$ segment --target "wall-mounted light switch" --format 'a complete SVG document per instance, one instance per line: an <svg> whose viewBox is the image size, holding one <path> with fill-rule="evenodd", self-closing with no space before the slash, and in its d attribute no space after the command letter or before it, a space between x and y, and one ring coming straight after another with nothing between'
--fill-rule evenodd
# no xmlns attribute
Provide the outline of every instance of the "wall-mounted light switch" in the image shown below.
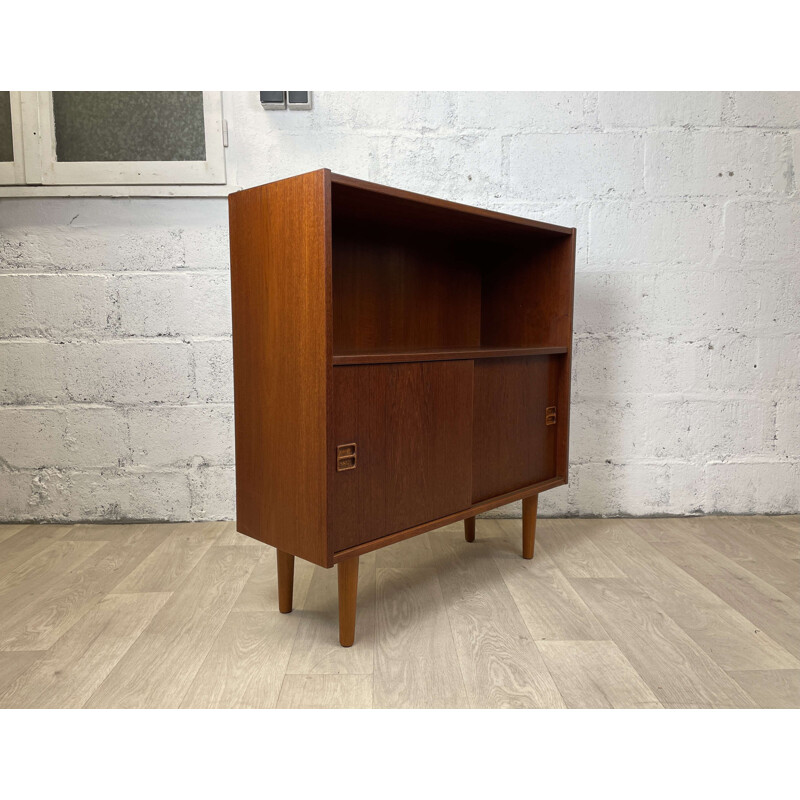
<svg viewBox="0 0 800 800"><path fill-rule="evenodd" d="M282 91L259 91L261 105L265 110L280 110L286 108L286 92Z"/></svg>
<svg viewBox="0 0 800 800"><path fill-rule="evenodd" d="M288 108L293 109L311 109L311 91L288 91Z"/></svg>

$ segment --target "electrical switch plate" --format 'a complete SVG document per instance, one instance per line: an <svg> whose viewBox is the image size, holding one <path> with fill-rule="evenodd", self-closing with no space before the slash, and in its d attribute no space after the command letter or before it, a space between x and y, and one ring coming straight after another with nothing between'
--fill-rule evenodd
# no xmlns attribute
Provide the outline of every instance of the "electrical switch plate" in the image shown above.
<svg viewBox="0 0 800 800"><path fill-rule="evenodd" d="M311 109L311 91L288 91L288 109Z"/></svg>
<svg viewBox="0 0 800 800"><path fill-rule="evenodd" d="M269 110L278 110L286 108L286 92L282 91L259 91L260 101L264 109Z"/></svg>

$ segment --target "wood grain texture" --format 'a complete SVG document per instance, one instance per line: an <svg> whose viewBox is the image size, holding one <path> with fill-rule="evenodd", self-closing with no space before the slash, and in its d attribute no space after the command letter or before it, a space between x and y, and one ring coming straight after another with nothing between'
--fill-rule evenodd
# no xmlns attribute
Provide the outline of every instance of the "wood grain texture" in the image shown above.
<svg viewBox="0 0 800 800"><path fill-rule="evenodd" d="M0 706L26 708L80 708L137 638L169 597L169 593L109 594L67 632L34 664L0 695Z"/></svg>
<svg viewBox="0 0 800 800"><path fill-rule="evenodd" d="M794 559L800 559L800 517L787 515L774 517L752 516L739 516L719 518L710 518L715 523L738 528L751 539L755 539L780 557Z"/></svg>
<svg viewBox="0 0 800 800"><path fill-rule="evenodd" d="M137 524L97 524L88 523L72 525L63 537L64 541L89 541L118 542L129 537L134 534L138 535L148 529L154 532L161 530L170 532L174 531L174 524L167 523Z"/></svg>
<svg viewBox="0 0 800 800"><path fill-rule="evenodd" d="M284 614L292 612L293 604L294 574L295 556L291 554L276 550L276 562L278 586L279 606L279 611Z"/></svg>
<svg viewBox="0 0 800 800"><path fill-rule="evenodd" d="M657 698L616 645L610 641L539 641L537 646L554 681L568 708L662 708Z"/></svg>
<svg viewBox="0 0 800 800"><path fill-rule="evenodd" d="M527 241L553 241L571 235L573 229L488 210L332 173L331 180L336 222L341 224L342 220L357 219L367 224L384 222L390 218L406 230L445 233L475 240L502 242L515 235Z"/></svg>
<svg viewBox="0 0 800 800"><path fill-rule="evenodd" d="M229 614L190 685L181 703L182 708L273 708L277 701L299 622L296 615L286 616L273 609L266 611L244 612L233 611Z"/></svg>
<svg viewBox="0 0 800 800"><path fill-rule="evenodd" d="M455 238L400 229L393 225L342 219L334 193L333 260L333 353L338 354L385 349L398 351L425 348L478 347L480 343L481 276L478 265L462 242Z"/></svg>
<svg viewBox="0 0 800 800"><path fill-rule="evenodd" d="M706 545L694 541L677 543L657 542L653 546L749 620L788 651L796 658L800 658L800 606L784 594L750 572Z"/></svg>
<svg viewBox="0 0 800 800"><path fill-rule="evenodd" d="M296 560L294 613L278 614L275 554L270 546L213 543L173 592L115 594L115 586L174 532L174 526L80 525L60 530L57 539L32 525L37 548L11 534L19 550L34 554L20 562L14 549L5 551L18 566L0 578L0 626L26 606L37 620L52 599L55 615L41 631L58 633L46 649L0 651L0 705L9 707L64 706L329 707L367 705L371 684L376 707L451 707L525 704L533 690L528 675L538 673L541 658L566 706L637 705L642 681L665 708L796 707L799 661L753 617L793 628L792 601L749 569L684 531L697 520L540 520L536 558L527 562L519 556L520 520L478 519L476 543L465 544L460 522L362 557L359 572L360 603L356 644L347 650L336 645L336 572ZM736 534L737 548L757 562L774 565L775 548L787 556L796 530L794 518L747 517L743 529L753 542ZM560 552L561 569L552 554L557 532L576 529L625 576L606 579L566 578L587 571L586 549ZM519 630L516 613L537 647L510 641ZM677 563L681 549L708 586ZM513 608L491 587L502 578ZM500 574L493 580L482 564L489 559ZM30 626L22 612L13 627L24 631ZM164 560L175 567L174 555L165 549ZM170 572L151 561L157 574ZM770 537L771 555L761 546ZM447 582L447 604L440 587Z"/></svg>
<svg viewBox="0 0 800 800"><path fill-rule="evenodd" d="M385 547L375 551L376 567L381 568L430 568L433 562L433 557L430 544L430 536L421 535L398 542L390 547Z"/></svg>
<svg viewBox="0 0 800 800"><path fill-rule="evenodd" d="M781 533L779 528L784 528L793 534L792 539L800 550L800 515L782 515L780 516L773 516L766 518L764 528L767 534L776 534ZM739 520L745 519L746 520L752 519L761 521L765 519L762 517L748 517L744 518L738 517ZM800 558L800 551L795 557Z"/></svg>
<svg viewBox="0 0 800 800"><path fill-rule="evenodd" d="M0 580L5 575L13 571L19 566L65 536L70 531L70 526L50 525L27 525L0 542Z"/></svg>
<svg viewBox="0 0 800 800"><path fill-rule="evenodd" d="M630 525L628 520L583 520L576 522L592 537L594 542L638 587L644 591L710 656L725 669L780 669L800 666L788 651L753 625L750 621L732 608L715 594L681 569L655 548L634 533L638 528ZM674 520L668 528L677 531L682 521Z"/></svg>
<svg viewBox="0 0 800 800"><path fill-rule="evenodd" d="M748 695L667 616L650 597L626 579L572 579L571 582L625 656L662 704L692 707L750 708L755 705Z"/></svg>
<svg viewBox="0 0 800 800"><path fill-rule="evenodd" d="M698 517L683 520L678 524L669 525L668 533L662 533L657 541L681 542L686 541L699 541L715 550L762 579L797 602L800 601L800 571L791 560L793 550L785 549L779 539L772 541L770 535L762 535L754 523L742 524L736 518L722 517Z"/></svg>
<svg viewBox="0 0 800 800"><path fill-rule="evenodd" d="M178 707L205 659L246 581L256 564L258 556L254 548L232 547L212 547L182 584L88 700L84 707Z"/></svg>
<svg viewBox="0 0 800 800"><path fill-rule="evenodd" d="M428 348L410 348L406 349L390 348L357 350L354 348L345 353L333 353L333 366L342 365L419 362L447 360L466 360L550 355L567 353L568 348L564 346L503 348L497 347L453 347L445 348L441 346Z"/></svg>
<svg viewBox="0 0 800 800"><path fill-rule="evenodd" d="M357 444L357 465L355 469L337 471L335 458L330 458L330 519L332 543L335 550L343 550L468 507L470 503L470 457L472 414L472 361L344 367L334 368L334 436L337 444L353 443Z"/></svg>
<svg viewBox="0 0 800 800"><path fill-rule="evenodd" d="M687 522L687 518L648 518L640 519L632 518L625 520L625 524L632 530L642 539L648 542L654 542L668 540L674 535L677 528Z"/></svg>
<svg viewBox="0 0 800 800"><path fill-rule="evenodd" d="M8 652L0 652L0 698L8 693L8 699L5 704L0 701L0 709L12 705L18 706L15 699L15 692L6 693L7 688L15 682L18 676L24 673L39 659L43 657L43 653L39 651L12 651Z"/></svg>
<svg viewBox="0 0 800 800"><path fill-rule="evenodd" d="M396 540L419 534L454 515L473 516L484 503L499 505L519 498L508 496L521 489L541 491L566 482L575 230L431 198L319 171L235 193L229 197L236 419L238 528L252 537L323 566L330 566ZM472 414L472 358L499 363L498 370L481 383L486 409ZM348 476L336 469L335 444L359 438L361 448L356 468ZM560 407L554 426L530 425L527 415L543 412L548 403ZM505 390L491 395L498 376L506 376ZM520 382L514 372L519 361L530 367ZM363 371L351 371L341 364L360 364ZM473 473L477 473L478 493L472 494Z"/></svg>
<svg viewBox="0 0 800 800"><path fill-rule="evenodd" d="M330 233L329 172L322 170L229 195L237 481L237 530L316 564L330 566L330 554L327 542L327 412L331 346L328 334L330 319Z"/></svg>
<svg viewBox="0 0 800 800"><path fill-rule="evenodd" d="M182 523L167 527L161 526L148 528L147 535L151 536L155 535L162 539L132 572L115 586L115 593L139 592L170 592L176 589L213 544L224 529L225 523L206 523L190 524Z"/></svg>
<svg viewBox="0 0 800 800"><path fill-rule="evenodd" d="M344 647L349 647L353 645L355 633L357 602L359 556L342 562L337 565L338 601L339 643Z"/></svg>
<svg viewBox="0 0 800 800"><path fill-rule="evenodd" d="M24 529L26 525L3 524L0 527L0 543L13 536Z"/></svg>
<svg viewBox="0 0 800 800"><path fill-rule="evenodd" d="M42 640L53 634L53 627L68 607L62 601L65 586L79 567L105 546L103 542L56 542L6 576L0 586L0 601L3 611L0 621L0 650L44 650L50 645ZM37 587L36 591L31 590L32 585Z"/></svg>
<svg viewBox="0 0 800 800"><path fill-rule="evenodd" d="M378 618L373 687L373 702L375 708L461 708L469 705L451 629L436 572L432 569L380 569L377 574Z"/></svg>
<svg viewBox="0 0 800 800"><path fill-rule="evenodd" d="M623 578L624 574L611 559L594 542L590 532L594 529L595 520L587 520L591 525L583 525L583 520L568 519L549 524L543 520L539 534L539 547L547 552L568 578Z"/></svg>
<svg viewBox="0 0 800 800"><path fill-rule="evenodd" d="M559 424L545 425L545 408L557 404L558 373L564 360L563 356L475 360L474 367L474 399L472 465L472 501L476 502L543 481L556 476L556 435Z"/></svg>
<svg viewBox="0 0 800 800"><path fill-rule="evenodd" d="M163 528L152 532L149 527L135 527L129 536L117 542L74 542L85 548L98 548L87 558L41 592L24 609L25 624L7 632L0 640L0 649L47 649L84 615L98 604L108 592L117 591L118 586L164 538Z"/></svg>
<svg viewBox="0 0 800 800"><path fill-rule="evenodd" d="M299 627L286 672L290 674L367 674L372 672L375 640L376 610L376 553L359 558L357 595L358 599L356 636L353 646L345 649L338 644L337 626L338 614L338 578L336 570L315 569L305 600L298 608Z"/></svg>
<svg viewBox="0 0 800 800"><path fill-rule="evenodd" d="M31 586L35 585L43 591L62 580L65 572L75 567L91 555L104 547L104 542L86 542L56 541L40 551L34 556L24 561L13 570L0 577L0 600L4 605L5 617L9 616L12 603L31 594ZM0 619L0 625L5 620Z"/></svg>
<svg viewBox="0 0 800 800"><path fill-rule="evenodd" d="M795 709L800 708L800 670L748 670L744 671L733 671L729 673L734 679L750 696L760 708L780 708Z"/></svg>
<svg viewBox="0 0 800 800"><path fill-rule="evenodd" d="M485 271L481 295L482 309L481 343L488 346L565 346L571 349L573 304L572 299L574 275L574 234L571 230L569 235L552 238L545 243L537 242L534 248L527 242L515 243L497 252L495 248L492 252L494 269Z"/></svg>
<svg viewBox="0 0 800 800"><path fill-rule="evenodd" d="M278 608L278 590L275 549L261 544L258 561L234 605L232 610L246 612L274 610ZM302 607L315 569L314 565L302 559L296 559L295 566L293 600L297 607Z"/></svg>
<svg viewBox="0 0 800 800"><path fill-rule="evenodd" d="M533 558L534 554L536 523L537 525L538 495L533 495L522 499L522 555L524 559L529 560Z"/></svg>
<svg viewBox="0 0 800 800"><path fill-rule="evenodd" d="M475 516L484 512L521 500L532 492L538 493L566 484L564 478L556 478L474 504L468 508L428 522L352 547L334 553L334 563L356 555L361 555L448 525L462 520L468 516Z"/></svg>
<svg viewBox="0 0 800 800"><path fill-rule="evenodd" d="M490 543L480 540L468 548L457 534L444 531L430 540L436 561L448 567L439 569L439 579L469 702L472 707L511 708L563 708L563 701L494 563Z"/></svg>
<svg viewBox="0 0 800 800"><path fill-rule="evenodd" d="M373 703L372 682L372 675L294 675L286 674L277 704L277 708L298 709L372 708Z"/></svg>
<svg viewBox="0 0 800 800"><path fill-rule="evenodd" d="M520 520L480 520L485 536L490 537L490 531L495 531L495 539L492 543L492 556L508 589L518 608L530 635L535 640L606 640L608 635L585 603L546 551L540 549L535 559L529 561L519 558ZM540 525L550 524L551 520L541 520Z"/></svg>
<svg viewBox="0 0 800 800"><path fill-rule="evenodd" d="M215 540L214 544L220 546L246 546L261 547L263 543L237 531L235 522L227 522L223 524L223 530Z"/></svg>

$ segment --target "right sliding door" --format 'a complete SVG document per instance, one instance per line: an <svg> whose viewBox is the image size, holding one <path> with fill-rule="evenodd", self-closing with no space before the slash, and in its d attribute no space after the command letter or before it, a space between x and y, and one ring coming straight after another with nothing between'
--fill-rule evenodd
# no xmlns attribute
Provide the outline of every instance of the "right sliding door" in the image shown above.
<svg viewBox="0 0 800 800"><path fill-rule="evenodd" d="M562 370L566 362L565 355L478 359L474 361L473 469L472 499L475 503L557 476L556 458L558 419L558 389ZM556 412L555 419L547 411L554 408Z"/></svg>

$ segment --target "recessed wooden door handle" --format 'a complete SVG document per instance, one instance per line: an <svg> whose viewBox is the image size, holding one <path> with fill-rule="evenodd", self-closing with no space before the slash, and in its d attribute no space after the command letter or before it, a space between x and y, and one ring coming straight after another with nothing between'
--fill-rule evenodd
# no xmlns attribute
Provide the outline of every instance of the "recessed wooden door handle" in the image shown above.
<svg viewBox="0 0 800 800"><path fill-rule="evenodd" d="M356 443L350 443L337 446L336 453L337 471L344 471L354 469L357 465L357 447Z"/></svg>

